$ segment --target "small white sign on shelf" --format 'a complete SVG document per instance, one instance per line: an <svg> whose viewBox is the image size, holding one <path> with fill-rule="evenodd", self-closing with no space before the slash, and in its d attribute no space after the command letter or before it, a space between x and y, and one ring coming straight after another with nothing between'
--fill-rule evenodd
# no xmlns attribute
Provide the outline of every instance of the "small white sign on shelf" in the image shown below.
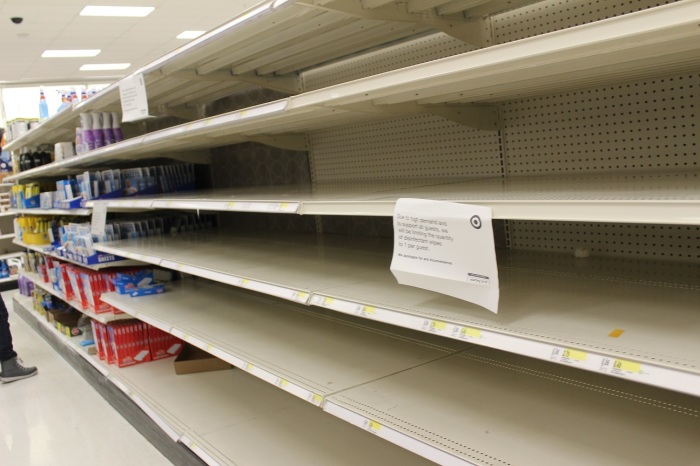
<svg viewBox="0 0 700 466"><path fill-rule="evenodd" d="M93 207L91 223L91 234L99 239L100 243L101 242L106 240L105 234L105 230L107 214L107 203L105 202L95 201Z"/></svg>
<svg viewBox="0 0 700 466"><path fill-rule="evenodd" d="M493 231L491 208L447 202L404 198L397 201L393 216L394 232L394 252L390 269L400 284L431 290L477 304L497 314L499 298L499 284Z"/></svg>
<svg viewBox="0 0 700 466"><path fill-rule="evenodd" d="M150 117L149 113L147 96L144 78L142 74L124 78L119 85L120 96L122 111L122 122L130 122L144 119Z"/></svg>

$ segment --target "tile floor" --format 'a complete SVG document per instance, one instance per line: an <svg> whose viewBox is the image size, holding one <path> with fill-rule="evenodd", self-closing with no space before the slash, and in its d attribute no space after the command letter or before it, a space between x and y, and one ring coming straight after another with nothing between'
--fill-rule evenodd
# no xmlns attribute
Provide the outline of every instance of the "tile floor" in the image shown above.
<svg viewBox="0 0 700 466"><path fill-rule="evenodd" d="M171 465L169 461L144 438L118 413L70 366L32 329L12 311L12 296L16 291L1 293L8 307L15 349L27 365L38 366L39 372L37 376L7 384L0 384L0 466L77 466L146 465L150 466Z"/></svg>

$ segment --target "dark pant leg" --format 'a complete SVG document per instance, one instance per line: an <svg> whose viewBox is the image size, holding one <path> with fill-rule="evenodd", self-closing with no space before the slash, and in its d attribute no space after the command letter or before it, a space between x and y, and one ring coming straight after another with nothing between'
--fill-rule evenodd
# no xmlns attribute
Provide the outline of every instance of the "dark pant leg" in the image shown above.
<svg viewBox="0 0 700 466"><path fill-rule="evenodd" d="M12 338L8 318L8 311L2 298L0 298L0 361L5 361L16 357L17 355L13 349Z"/></svg>

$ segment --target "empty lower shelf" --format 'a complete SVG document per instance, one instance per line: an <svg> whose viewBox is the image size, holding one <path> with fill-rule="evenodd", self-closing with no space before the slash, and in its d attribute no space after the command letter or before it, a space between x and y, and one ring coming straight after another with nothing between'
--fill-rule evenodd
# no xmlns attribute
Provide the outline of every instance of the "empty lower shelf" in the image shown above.
<svg viewBox="0 0 700 466"><path fill-rule="evenodd" d="M469 464L490 465L585 465L696 464L700 447L697 441L700 431L700 399L690 396L576 370L486 348L476 348L344 392L329 398L324 406L325 410L375 434L445 465Z"/></svg>
<svg viewBox="0 0 700 466"><path fill-rule="evenodd" d="M386 325L356 320L323 315L298 305L261 298L253 294L236 291L226 286L201 280L186 280L172 283L165 294L134 298L114 293L102 294L103 301L129 314L183 339L260 378L316 405L321 405L324 396L407 369L470 347L469 343L454 341Z"/></svg>
<svg viewBox="0 0 700 466"><path fill-rule="evenodd" d="M106 377L123 391L175 440L184 443L210 465L260 466L265 465L307 465L352 466L360 464L398 464L410 466L426 466L431 463L407 451L359 430L310 405L256 379L243 371L233 370L181 375L174 374L172 358L121 369L105 364L96 357L88 355L74 340L57 333L61 341L97 366ZM16 294L14 304L24 307L25 311L50 327L32 308L30 298Z"/></svg>
<svg viewBox="0 0 700 466"><path fill-rule="evenodd" d="M532 255L518 262L518 253L499 257L501 293L499 314L495 315L475 305L429 291L398 285L389 269L391 254L387 249L370 249L349 239L325 237L306 237L246 238L222 234L206 233L173 237L147 238L100 245L98 249L259 292L395 325L520 354L700 396L700 342L696 337L700 329L700 315L696 310L700 292L693 270L683 270L676 275L660 266L637 262L616 261L600 262L593 258L557 267L548 255ZM610 274L609 267L621 269Z"/></svg>

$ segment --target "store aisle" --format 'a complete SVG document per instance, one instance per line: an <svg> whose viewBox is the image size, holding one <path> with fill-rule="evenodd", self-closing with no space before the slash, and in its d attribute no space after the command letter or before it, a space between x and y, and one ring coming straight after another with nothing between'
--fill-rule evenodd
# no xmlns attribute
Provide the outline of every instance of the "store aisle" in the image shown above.
<svg viewBox="0 0 700 466"><path fill-rule="evenodd" d="M12 299L15 290L1 293L10 312L10 322L16 351L27 365L37 366L40 372L37 376L7 384L0 384L0 466L84 466L135 465L172 465L169 461L143 437L118 413L105 400L33 330L12 312Z"/></svg>

